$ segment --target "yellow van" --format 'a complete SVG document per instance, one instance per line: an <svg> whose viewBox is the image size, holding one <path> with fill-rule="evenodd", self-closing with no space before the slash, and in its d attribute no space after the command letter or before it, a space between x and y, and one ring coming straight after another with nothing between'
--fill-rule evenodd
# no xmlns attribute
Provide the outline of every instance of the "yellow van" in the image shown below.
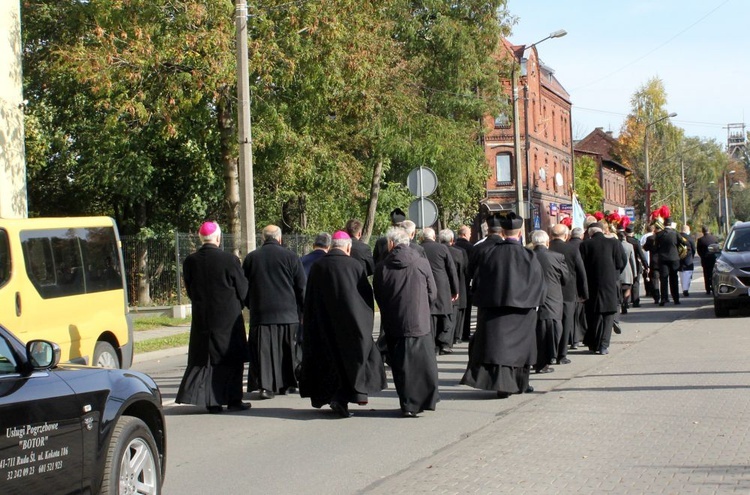
<svg viewBox="0 0 750 495"><path fill-rule="evenodd" d="M129 314L120 239L114 220L108 217L0 219L0 323L24 341L43 339L58 343L62 351L61 361L112 368L130 368L133 356L133 328Z"/></svg>

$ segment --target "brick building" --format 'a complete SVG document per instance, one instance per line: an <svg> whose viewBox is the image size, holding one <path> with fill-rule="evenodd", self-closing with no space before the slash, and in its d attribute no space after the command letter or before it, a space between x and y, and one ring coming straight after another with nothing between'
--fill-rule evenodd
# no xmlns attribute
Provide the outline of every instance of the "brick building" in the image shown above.
<svg viewBox="0 0 750 495"><path fill-rule="evenodd" d="M536 47L515 46L503 39L504 53L513 60L517 76L517 115L485 116L484 126L489 129L483 141L486 159L491 171L486 187L486 195L480 206L479 224L489 213L506 210L517 211L518 176L516 167L520 166L521 189L523 193L524 211L531 220L527 222L527 229L548 227L558 222L562 205L569 205L573 179L573 152L570 96L554 76L554 71L539 60ZM513 80L504 80L506 94L513 98ZM514 121L518 123L518 129L514 129Z"/></svg>
<svg viewBox="0 0 750 495"><path fill-rule="evenodd" d="M574 143L574 152L576 157L588 156L594 159L596 166L597 179L604 192L604 198L603 203L600 207L602 212L607 211L617 211L628 206L627 183L627 176L631 174L631 170L616 160L611 153L617 141L612 135L612 131L606 132L599 126L584 138Z"/></svg>

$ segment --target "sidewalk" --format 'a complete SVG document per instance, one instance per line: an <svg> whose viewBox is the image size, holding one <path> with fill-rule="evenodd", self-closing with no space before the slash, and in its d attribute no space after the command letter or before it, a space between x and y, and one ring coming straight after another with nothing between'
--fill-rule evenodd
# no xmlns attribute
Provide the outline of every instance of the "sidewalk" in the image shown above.
<svg viewBox="0 0 750 495"><path fill-rule="evenodd" d="M496 420L479 430L361 491L368 494L463 493L508 494L686 494L750 493L750 332L747 317L714 319L709 297L692 297L681 306L660 308L650 304L623 317L625 329L622 336L613 336L613 352L608 356L596 356L594 365L554 384L538 387L533 400L519 401L511 408L498 414ZM649 324L668 314L681 318L667 324ZM639 336L632 335L633 321L641 321Z"/></svg>

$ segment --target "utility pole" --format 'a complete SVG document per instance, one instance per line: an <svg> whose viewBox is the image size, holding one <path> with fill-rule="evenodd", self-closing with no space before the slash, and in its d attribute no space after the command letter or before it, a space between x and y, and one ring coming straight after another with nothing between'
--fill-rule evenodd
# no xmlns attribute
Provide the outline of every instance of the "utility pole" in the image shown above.
<svg viewBox="0 0 750 495"><path fill-rule="evenodd" d="M247 5L246 0L236 0L236 34L238 123L239 165L240 195L241 235L246 254L254 250L256 245L254 209L252 142L248 62Z"/></svg>

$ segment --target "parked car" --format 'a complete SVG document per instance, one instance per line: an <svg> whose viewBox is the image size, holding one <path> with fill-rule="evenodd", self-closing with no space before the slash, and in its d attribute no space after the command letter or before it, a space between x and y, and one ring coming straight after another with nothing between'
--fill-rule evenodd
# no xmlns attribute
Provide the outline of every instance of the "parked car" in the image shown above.
<svg viewBox="0 0 750 495"><path fill-rule="evenodd" d="M61 353L58 345L44 340L31 340L25 345L6 329L0 325L0 492L4 494L60 494L83 493L120 494L160 494L166 466L166 434L160 390L149 376L138 372L71 365L58 365Z"/></svg>
<svg viewBox="0 0 750 495"><path fill-rule="evenodd" d="M712 277L714 310L717 317L727 317L731 309L750 307L750 222L737 222L730 231L723 248L716 244L709 247L710 251L718 254Z"/></svg>

